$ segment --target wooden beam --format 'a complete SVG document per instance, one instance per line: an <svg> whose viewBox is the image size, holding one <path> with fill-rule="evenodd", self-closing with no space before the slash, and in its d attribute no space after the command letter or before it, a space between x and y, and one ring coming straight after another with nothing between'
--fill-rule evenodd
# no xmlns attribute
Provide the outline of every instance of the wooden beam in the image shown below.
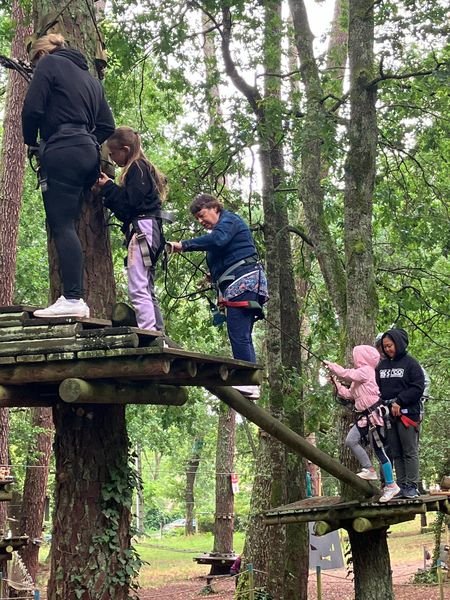
<svg viewBox="0 0 450 600"><path fill-rule="evenodd" d="M353 529L359 533L362 533L370 530L381 529L399 523L407 521L414 520L416 515L415 514L411 515L398 516L392 515L392 517L376 518L371 519L363 517L358 517L352 521L352 525Z"/></svg>
<svg viewBox="0 0 450 600"><path fill-rule="evenodd" d="M232 388L221 386L207 388L210 392L252 422L297 453L306 458L340 480L346 483L365 497L372 497L380 491L369 483L371 482L362 479L330 456L308 442L298 434L294 432L265 410Z"/></svg>
<svg viewBox="0 0 450 600"><path fill-rule="evenodd" d="M112 311L111 320L115 326L128 326L137 327L137 323L136 316L134 310L130 306L125 303L120 302L114 305Z"/></svg>
<svg viewBox="0 0 450 600"><path fill-rule="evenodd" d="M58 391L56 386L38 386L30 384L21 386L4 386L0 385L0 407L27 407L52 406L55 402L59 400Z"/></svg>
<svg viewBox="0 0 450 600"><path fill-rule="evenodd" d="M63 380L69 378L102 379L116 378L141 379L167 375L171 369L171 363L169 359L164 357L143 356L139 357L123 358L119 359L111 358L59 361L21 365L6 365L0 368L0 385L13 385L29 383L44 383L55 382L59 383Z"/></svg>
<svg viewBox="0 0 450 600"><path fill-rule="evenodd" d="M58 352L68 352L81 351L95 349L104 349L128 347L137 348L139 344L139 337L134 333L131 334L96 338L53 338L25 340L12 341L1 343L0 348L0 356L12 356L26 354Z"/></svg>
<svg viewBox="0 0 450 600"><path fill-rule="evenodd" d="M325 535L342 527L344 525L339 521L315 521L313 528L314 535L319 537Z"/></svg>
<svg viewBox="0 0 450 600"><path fill-rule="evenodd" d="M182 406L187 400L187 391L182 387L144 383L140 384L129 384L114 382L106 382L88 381L76 378L71 378L63 381L59 387L59 394L62 400L69 403L102 404L149 404Z"/></svg>
<svg viewBox="0 0 450 600"><path fill-rule="evenodd" d="M27 327L9 327L1 330L1 342L14 341L20 341L39 340L59 338L73 338L82 331L82 323L77 323L51 326L47 325L39 325L38 319L36 319L37 323L35 325Z"/></svg>

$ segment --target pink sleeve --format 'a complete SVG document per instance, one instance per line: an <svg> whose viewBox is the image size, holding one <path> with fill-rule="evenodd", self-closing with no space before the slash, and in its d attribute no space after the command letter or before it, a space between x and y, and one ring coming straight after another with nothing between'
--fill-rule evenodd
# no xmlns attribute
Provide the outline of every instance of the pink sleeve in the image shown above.
<svg viewBox="0 0 450 600"><path fill-rule="evenodd" d="M374 370L366 366L358 368L349 368L347 369L337 364L333 363L326 363L331 372L342 379L346 380L346 381L363 383L369 380L369 370Z"/></svg>
<svg viewBox="0 0 450 600"><path fill-rule="evenodd" d="M338 395L345 399L354 400L354 397L350 389L345 386L336 380L335 382L338 393Z"/></svg>

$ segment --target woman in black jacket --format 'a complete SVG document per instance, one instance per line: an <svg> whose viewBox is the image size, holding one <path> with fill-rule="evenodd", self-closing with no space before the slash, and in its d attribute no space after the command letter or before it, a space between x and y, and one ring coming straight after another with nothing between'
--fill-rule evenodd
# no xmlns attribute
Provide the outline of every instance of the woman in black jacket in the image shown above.
<svg viewBox="0 0 450 600"><path fill-rule="evenodd" d="M49 34L36 40L31 47L30 59L35 68L22 111L22 127L24 140L29 148L29 154L37 151L38 144L41 170L41 185L47 221L56 246L63 285L62 296L48 308L35 311L35 316L42 317L72 316L79 317L89 317L89 309L83 299L83 259L80 241L74 226L80 215L82 192L94 184L100 172L99 145L113 133L115 125L111 111L106 101L101 83L90 74L85 57L77 50L66 47L63 36L56 34Z"/></svg>
<svg viewBox="0 0 450 600"><path fill-rule="evenodd" d="M421 408L421 400L424 389L424 376L423 371L419 363L407 353L408 335L404 329L391 329L382 336L382 346L385 357L380 362L376 368L376 379L382 398L389 407L391 428L387 431L389 448L395 467L397 482L401 489L400 494L406 498L413 498L418 496L419 473L419 462L418 451Z"/></svg>

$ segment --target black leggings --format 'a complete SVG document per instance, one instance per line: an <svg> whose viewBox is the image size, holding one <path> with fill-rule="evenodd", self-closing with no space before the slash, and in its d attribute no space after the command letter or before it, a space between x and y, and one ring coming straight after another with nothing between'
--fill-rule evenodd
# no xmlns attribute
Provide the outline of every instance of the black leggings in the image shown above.
<svg viewBox="0 0 450 600"><path fill-rule="evenodd" d="M47 178L47 191L43 192L43 197L47 220L57 251L63 287L63 295L69 299L80 299L83 294L83 257L81 245L75 226L81 212L82 192L95 183L99 161L98 148L93 144L89 144L55 149L47 147L41 159Z"/></svg>

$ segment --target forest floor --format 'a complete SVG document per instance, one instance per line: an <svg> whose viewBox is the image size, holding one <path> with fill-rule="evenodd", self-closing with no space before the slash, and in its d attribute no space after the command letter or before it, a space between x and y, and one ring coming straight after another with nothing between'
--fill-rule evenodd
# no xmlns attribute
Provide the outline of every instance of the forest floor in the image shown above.
<svg viewBox="0 0 450 600"><path fill-rule="evenodd" d="M233 600L234 585L233 580L225 579L213 584L213 588L216 593L205 596L202 592L205 586L205 579L201 577L194 578L151 589L141 590L139 600L196 600L207 597L213 600ZM393 566L393 575L395 596L395 600L440 600L440 592L438 586L427 586L411 584L411 575L417 571L418 564L406 564ZM353 584L351 580L347 579L345 568L331 571L323 571L322 588L322 600L354 600ZM317 600L317 591L315 577L315 572L311 571L309 579L308 594L308 600ZM444 600L450 600L450 580L444 586Z"/></svg>
<svg viewBox="0 0 450 600"><path fill-rule="evenodd" d="M163 554L169 547L152 547L153 543L144 544L144 551L153 552L146 557L150 563L144 570L139 596L139 600L196 600L207 597L213 600L233 600L234 579L223 578L212 583L214 594L206 594L204 590L206 583L205 575L209 572L208 566L192 564L192 556L186 556L188 542L184 536L180 541L165 539L164 544L176 544L178 548L176 555ZM420 534L420 519L414 521L393 526L388 539L392 566L395 595L396 600L442 600L438 586L412 584L412 577L424 566L424 548L431 551L433 547L433 536L432 532ZM346 569L322 570L322 600L354 600L353 583L351 577L347 577ZM309 576L308 600L317 600L316 573L312 569ZM450 600L450 578L444 584L444 600ZM243 540L238 539L234 541L238 553ZM204 551L208 540L203 538ZM190 545L192 549L194 542L191 538Z"/></svg>

